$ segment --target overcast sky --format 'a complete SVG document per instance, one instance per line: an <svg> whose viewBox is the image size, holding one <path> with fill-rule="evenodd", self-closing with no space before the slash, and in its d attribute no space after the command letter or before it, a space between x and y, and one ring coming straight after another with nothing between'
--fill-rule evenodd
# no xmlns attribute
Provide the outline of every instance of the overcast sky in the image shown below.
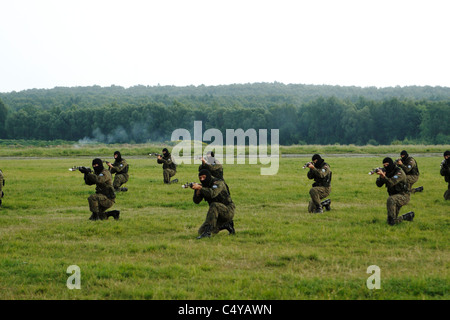
<svg viewBox="0 0 450 320"><path fill-rule="evenodd" d="M419 85L442 86L450 87L450 0L375 0L176 0L130 0L124 1L76 0L0 0L0 92L18 91L26 89L62 86L120 85L126 87L137 85L214 85L238 83L269 82L369 86L377 87Z"/></svg>

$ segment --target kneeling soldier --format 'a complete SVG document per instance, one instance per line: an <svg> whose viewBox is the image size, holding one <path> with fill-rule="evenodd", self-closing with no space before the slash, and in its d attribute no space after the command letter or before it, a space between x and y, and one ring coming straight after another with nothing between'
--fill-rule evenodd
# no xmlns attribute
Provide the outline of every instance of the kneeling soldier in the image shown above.
<svg viewBox="0 0 450 320"><path fill-rule="evenodd" d="M376 185L379 187L386 186L389 196L387 200L387 215L388 213L387 221L389 225L396 225L404 220L409 221L413 221L414 216L414 212L409 212L401 216L399 214L401 207L409 203L410 199L410 195L406 175L402 169L394 164L393 160L387 157L383 161L384 168L376 171L379 176L376 181Z"/></svg>
<svg viewBox="0 0 450 320"><path fill-rule="evenodd" d="M113 185L115 192L125 191L129 190L126 188L121 186L127 182L128 182L129 176L128 172L129 168L129 166L126 161L126 160L122 158L121 153L117 150L114 154L115 162L112 164L108 162L107 163L110 169L111 174L115 174Z"/></svg>
<svg viewBox="0 0 450 320"><path fill-rule="evenodd" d="M308 210L311 213L323 213L323 208L324 206L328 212L330 209L330 204L331 200L329 199L321 202L321 200L325 198L330 195L331 191L331 183L332 173L330 167L328 163L324 162L320 155L314 154L311 162L306 165L310 170L307 174L308 179L314 179L314 182L309 192L311 199L309 203Z"/></svg>
<svg viewBox="0 0 450 320"><path fill-rule="evenodd" d="M96 184L96 193L92 195L88 198L89 206L92 213L90 220L102 220L107 219L112 215L116 221L119 219L120 211L116 210L108 212L104 212L115 204L115 194L113 186L111 173L103 167L103 163L101 159L97 158L92 161L94 172L93 174L90 169L82 167L78 170L84 174L84 180L87 185L92 185Z"/></svg>
<svg viewBox="0 0 450 320"><path fill-rule="evenodd" d="M194 203L199 204L203 199L209 203L209 209L205 221L198 231L199 235L197 239L211 236L211 234L215 234L222 230L228 230L230 234L235 234L234 224L233 220L235 212L235 205L232 201L227 185L224 181L213 177L209 171L204 169L199 172L199 178L202 184L195 183L190 187L195 190L193 198Z"/></svg>

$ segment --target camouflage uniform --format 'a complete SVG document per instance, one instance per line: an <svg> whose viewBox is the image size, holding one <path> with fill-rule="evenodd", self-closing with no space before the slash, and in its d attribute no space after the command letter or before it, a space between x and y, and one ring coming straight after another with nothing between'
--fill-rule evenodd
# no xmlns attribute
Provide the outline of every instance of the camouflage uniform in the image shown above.
<svg viewBox="0 0 450 320"><path fill-rule="evenodd" d="M162 156L162 159L157 159L157 163L159 164L163 164L163 175L164 183L168 184L169 182L170 184L170 178L176 175L176 166L170 153L167 152L166 154Z"/></svg>
<svg viewBox="0 0 450 320"><path fill-rule="evenodd" d="M440 172L441 176L444 176L445 182L448 182L448 188L444 194L444 199L446 200L450 200L450 165L449 167L450 162L450 158L443 161L442 160Z"/></svg>
<svg viewBox="0 0 450 320"><path fill-rule="evenodd" d="M223 167L216 159L215 162L212 164L207 163L203 163L200 165L198 170L199 172L204 169L210 171L211 175L215 178L222 180L224 180L223 177Z"/></svg>
<svg viewBox="0 0 450 320"><path fill-rule="evenodd" d="M117 160L112 164L114 168L110 168L110 170L111 174L115 174L114 180L113 182L113 186L116 191L118 191L121 186L127 182L128 182L129 178L128 169L129 171L129 166L126 161L126 160L122 158L121 161L117 161Z"/></svg>
<svg viewBox="0 0 450 320"><path fill-rule="evenodd" d="M406 175L404 171L399 167L396 166L390 173L386 173L386 177L384 178L380 176L376 181L376 185L379 187L386 186L389 196L387 200L388 223L392 225L393 224L400 223L404 217L399 214L401 207L409 203L410 197Z"/></svg>
<svg viewBox="0 0 450 320"><path fill-rule="evenodd" d="M235 206L228 191L228 188L225 182L216 178L212 178L210 187L204 187L200 190L194 190L194 194L193 199L194 203L199 204L203 199L209 203L209 209L205 221L198 231L200 235L204 233L206 229L211 230L211 233L215 234L224 229L223 226L232 221L235 213Z"/></svg>
<svg viewBox="0 0 450 320"><path fill-rule="evenodd" d="M114 189L112 183L112 178L111 174L108 169L103 169L101 173L98 174L94 173L86 173L84 177L85 183L88 185L92 185L96 184L96 193L90 196L88 199L90 210L92 213L91 220L96 220L97 218L102 220L107 218L105 211L109 208L113 206L115 202L115 194Z"/></svg>
<svg viewBox="0 0 450 320"><path fill-rule="evenodd" d="M2 171L0 169L0 207L2 203L1 197L2 199L4 194L3 191L3 187L5 182Z"/></svg>
<svg viewBox="0 0 450 320"><path fill-rule="evenodd" d="M412 188L412 185L418 181L419 177L419 171L417 163L413 157L408 156L405 160L401 159L403 164L399 164L399 167L403 170L406 175L406 181L408 185L408 189L409 191L414 193L415 191L416 190Z"/></svg>
<svg viewBox="0 0 450 320"><path fill-rule="evenodd" d="M317 168L315 167L306 174L309 179L314 179L314 182L309 192L312 199L309 201L308 212L313 213L319 208L321 208L321 200L330 195L331 191L331 179L332 173L329 166L325 161Z"/></svg>

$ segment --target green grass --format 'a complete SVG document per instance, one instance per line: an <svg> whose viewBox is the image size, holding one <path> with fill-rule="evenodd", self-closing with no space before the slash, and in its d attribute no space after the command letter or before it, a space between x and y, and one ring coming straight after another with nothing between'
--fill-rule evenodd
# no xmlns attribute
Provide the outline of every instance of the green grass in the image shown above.
<svg viewBox="0 0 450 320"><path fill-rule="evenodd" d="M67 171L74 165L90 165L90 158L16 159L1 158L0 165L6 179L4 205L0 210L0 299L331 299L449 299L449 203L442 198L447 185L439 174L439 167L442 157L417 157L421 174L417 186L424 185L424 192L412 195L410 203L400 212L416 211L416 220L391 227L386 224L386 190L375 186L375 177L367 175L370 169L381 164L382 156L357 158L327 157L333 171L332 195L332 211L320 215L308 214L307 207L311 182L301 167L311 157L281 159L279 173L274 176L260 176L260 165L224 165L224 174L237 207L235 218L236 236L222 232L209 239L196 240L197 231L206 216L207 204L195 205L192 201L192 191L183 189L179 185L163 185L161 168L154 159L130 158L130 180L127 184L129 192L118 194L115 209L121 210L121 220L89 221L88 196L94 192L94 187L85 185L81 173ZM381 290L370 290L366 288L367 269L372 264L381 268ZM69 275L65 271L71 264L81 267L81 290L70 290L65 286ZM181 182L196 181L198 165L179 165L177 177ZM104 153L111 156L115 149L114 145Z"/></svg>

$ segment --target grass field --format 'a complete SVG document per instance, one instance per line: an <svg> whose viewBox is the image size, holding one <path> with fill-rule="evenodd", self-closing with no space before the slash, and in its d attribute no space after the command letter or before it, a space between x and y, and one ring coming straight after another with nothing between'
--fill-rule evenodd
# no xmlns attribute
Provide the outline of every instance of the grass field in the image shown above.
<svg viewBox="0 0 450 320"><path fill-rule="evenodd" d="M331 211L320 214L308 214L307 207L311 183L301 166L310 159L310 154L302 158L282 158L277 176L260 176L260 165L224 165L224 174L237 207L235 218L236 235L230 237L225 230L210 239L196 240L197 230L206 217L207 203L196 205L192 202L192 191L180 188L180 184L163 185L161 168L154 159L129 157L130 171L129 192L118 194L114 208L122 211L120 220L90 221L87 199L96 187L85 185L81 173L67 171L74 165L90 165L92 158L20 159L0 158L0 166L6 177L5 196L0 213L0 299L303 299L449 299L449 214L450 203L442 198L447 185L439 174L439 167L442 157L417 157L421 176L416 186L424 185L424 192L412 195L410 203L400 213L416 212L416 220L391 227L386 224L386 190L375 186L375 177L367 174L371 168L381 165L382 155L358 158L350 157L325 157L333 171ZM366 285L367 267L377 264L381 271L381 290L369 290ZM81 272L81 290L69 290L65 284L69 276L66 271L70 265L79 265ZM177 177L181 182L197 181L197 165L179 165ZM104 154L112 155L114 147Z"/></svg>

